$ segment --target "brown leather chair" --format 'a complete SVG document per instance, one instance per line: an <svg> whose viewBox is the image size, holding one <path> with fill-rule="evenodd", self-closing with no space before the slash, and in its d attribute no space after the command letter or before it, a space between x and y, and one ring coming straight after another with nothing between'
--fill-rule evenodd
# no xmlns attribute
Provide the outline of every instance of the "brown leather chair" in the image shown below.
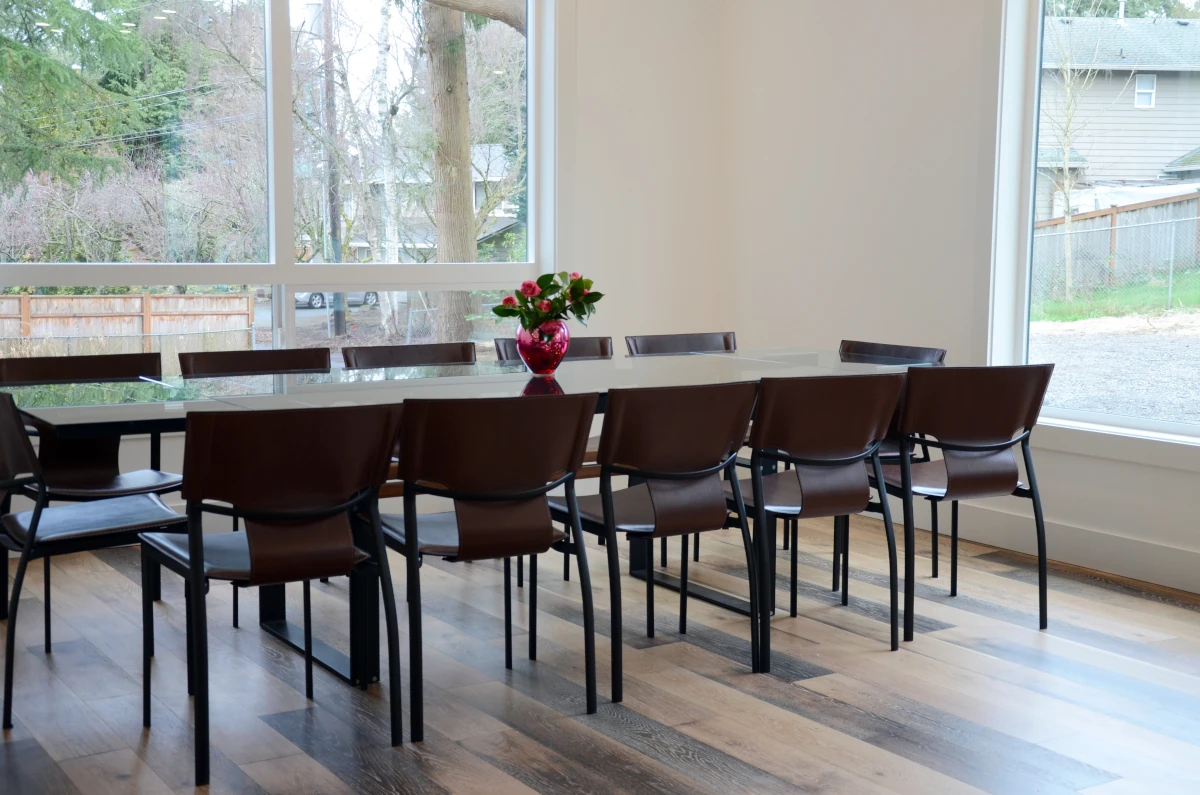
<svg viewBox="0 0 1200 795"><path fill-rule="evenodd" d="M10 598L7 591L8 573L7 559L2 567L6 601L3 618L7 618L5 652L3 729L11 729L17 617L24 576L30 560L40 557L48 563L52 556L137 543L139 532L149 529L180 532L184 529L184 517L165 507L156 494L139 494L50 507L50 491L19 412L11 395L0 392L0 486L4 491L5 514L0 520L0 545L6 558L8 550L20 552ZM49 576L44 580L45 652L51 653ZM10 498L15 495L29 496L35 503L33 510L9 514Z"/></svg>
<svg viewBox="0 0 1200 795"><path fill-rule="evenodd" d="M26 416L25 422L37 430L39 438L39 458L51 501L83 501L139 494L163 494L179 490L182 476L153 468L121 473L119 467L120 437L98 438L61 438L55 427ZM0 359L0 384L15 385L103 382L136 382L144 378L161 379L161 359L158 353L104 355ZM153 438L152 443L156 448L158 440Z"/></svg>
<svg viewBox="0 0 1200 795"><path fill-rule="evenodd" d="M565 359L570 360L604 360L611 359L613 355L612 342L612 337L571 337ZM502 362L513 361L521 361L515 338L495 338L494 342L497 360Z"/></svg>
<svg viewBox="0 0 1200 795"><path fill-rule="evenodd" d="M632 544L643 544L646 553L647 635L654 637L654 601L653 540L678 535L683 546L680 582L680 633L686 632L687 581L687 535L724 528L728 517L721 475L733 472L754 405L758 385L752 382L699 386L610 390L608 397L598 460L601 467L600 494L578 499L578 510L584 530L605 538L609 563L613 702L622 701L622 617L617 532L625 534ZM750 574L751 614L757 615L758 603L756 568L745 511L735 479L734 493ZM557 521L571 521L569 502L551 497L551 512ZM614 493L612 476L624 474L642 481ZM752 623L752 660L754 670L759 670L757 620Z"/></svg>
<svg viewBox="0 0 1200 795"><path fill-rule="evenodd" d="M735 332L721 332L631 336L626 337L627 349L630 357L662 355L672 355L717 352L732 352L737 350ZM660 543L660 563L663 568L667 567L667 539L663 538ZM700 553L700 537L697 533L693 539L693 560L698 562Z"/></svg>
<svg viewBox="0 0 1200 795"><path fill-rule="evenodd" d="M402 726L397 615L389 566L379 523L378 489L386 479L402 408L398 405L361 406L273 411L197 412L187 416L183 496L187 503L187 535L142 534L143 573L155 562L185 578L191 651L196 787L209 784L209 719L205 596L209 580L228 580L240 588L296 582L303 582L306 696L313 698L310 580L345 575L365 561L378 567L387 627L392 744L400 745ZM153 614L148 585L143 574L143 721L150 727L150 663L153 652ZM204 514L229 516L235 513L245 519L245 532L204 533ZM327 438L318 448L307 443L307 429L319 426Z"/></svg>
<svg viewBox="0 0 1200 795"><path fill-rule="evenodd" d="M326 348L307 348L301 349L257 350L179 353L179 361L183 378L283 374L294 374L330 372L330 350Z"/></svg>
<svg viewBox="0 0 1200 795"><path fill-rule="evenodd" d="M576 507L575 474L582 465L585 443L599 397L593 394L490 399L406 401L399 439L400 476L404 484L404 514L382 518L387 545L406 557L409 618L412 741L423 739L422 632L420 565L423 556L432 555L455 561L504 559L506 668L512 668L511 593L511 557L530 555L529 624L529 657L536 660L536 556L551 549L576 555L583 601L587 712L592 715L597 709L593 611L590 578ZM416 498L420 493L454 499L454 512L417 515ZM571 531L569 536L553 526L546 493L560 486L565 488L560 519ZM535 444L514 443L514 433L533 426L556 429Z"/></svg>
<svg viewBox="0 0 1200 795"><path fill-rule="evenodd" d="M1005 367L910 368L908 374L898 426L901 442L899 464L884 466L882 475L887 493L903 498L905 529L905 641L912 641L914 628L915 576L913 500L916 495L936 502L951 501L951 596L957 595L958 504L960 500L1011 495L1032 500L1039 558L1039 614L1041 630L1048 628L1047 571L1044 519L1029 441L1053 371L1053 364ZM942 450L943 459L914 462L911 449L919 444ZM1013 447L1021 447L1028 484L1022 483Z"/></svg>
<svg viewBox="0 0 1200 795"><path fill-rule="evenodd" d="M162 495L179 490L182 480L180 475L159 470L161 436L151 434L151 467L124 473L120 471L119 457L121 436L75 438L62 436L56 427L26 415L23 422L35 429L39 438L38 457L49 502L81 502L149 494ZM146 378L161 379L161 359L158 353L123 354L0 359L0 383L8 385L61 384L96 382L136 382ZM49 556L43 556L46 609L49 613L51 568ZM7 495L0 503L0 515L9 513L12 499ZM50 651L51 641L48 623L44 646Z"/></svg>
<svg viewBox="0 0 1200 795"><path fill-rule="evenodd" d="M835 517L835 537L840 537L842 553L842 605L848 604L849 515L864 511L870 503L870 485L863 461L878 474L882 473L879 450L904 385L904 374L892 374L762 379L751 439L751 477L740 484L746 510L754 514L756 528L766 528L769 517L791 518L791 616L797 616L797 534L795 522L800 518ZM889 507L885 500L881 506L889 550L891 601L891 649L898 649L899 625L896 545ZM760 544L759 571L772 572L760 579L765 585L759 602L766 605L774 601L774 546L766 532L755 532ZM761 611L762 669L770 668L770 609ZM795 468L764 475L764 467L783 463ZM726 484L727 501L736 510L732 484Z"/></svg>
<svg viewBox="0 0 1200 795"><path fill-rule="evenodd" d="M341 350L346 369L363 369L422 366L469 365L476 363L475 343L467 342L411 345L345 347Z"/></svg>
<svg viewBox="0 0 1200 795"><path fill-rule="evenodd" d="M625 337L629 356L670 355L726 351L731 352L737 350L735 332L724 332L722 333L699 333L629 336Z"/></svg>
<svg viewBox="0 0 1200 795"><path fill-rule="evenodd" d="M946 349L848 340L842 340L839 349L841 361L877 364L917 364L942 365L947 354ZM898 463L900 441L897 429L900 407L898 404L887 435L880 446L880 456L884 463ZM931 557L932 577L938 578L939 542L937 504L931 501L932 553ZM839 590L840 565L840 535L835 535L833 578L833 591ZM928 448L918 445L915 461L929 461ZM785 527L784 550L788 548L788 534Z"/></svg>
<svg viewBox="0 0 1200 795"><path fill-rule="evenodd" d="M569 360L584 361L610 360L613 356L612 337L572 337L565 358ZM598 477L599 470L595 463L599 445L599 436L593 436L588 438L583 468L577 476L577 480ZM498 361L521 361L515 338L495 338L494 343ZM569 581L571 554L563 554L563 580ZM517 557L518 588L523 586L523 558Z"/></svg>

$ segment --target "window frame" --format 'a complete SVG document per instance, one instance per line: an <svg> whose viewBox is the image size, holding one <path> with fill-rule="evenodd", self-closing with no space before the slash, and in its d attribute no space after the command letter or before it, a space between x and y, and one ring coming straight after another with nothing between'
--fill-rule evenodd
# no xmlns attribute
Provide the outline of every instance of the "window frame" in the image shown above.
<svg viewBox="0 0 1200 795"><path fill-rule="evenodd" d="M986 361L993 365L1027 364L1028 352L1037 152L1043 71L1041 67L1046 0L1004 0L1001 52L1002 58L992 236L992 266L989 286ZM1191 445L1200 443L1200 425L1048 406L1043 406L1038 424L1060 427L1074 433L1094 433Z"/></svg>
<svg viewBox="0 0 1200 795"><path fill-rule="evenodd" d="M1154 109L1156 106L1157 82L1157 73L1136 73L1134 76L1134 108L1139 110ZM1149 89L1143 89L1138 86L1144 76L1152 79L1152 87ZM1149 94L1150 101L1148 105L1144 105L1138 104L1139 97Z"/></svg>
<svg viewBox="0 0 1200 795"><path fill-rule="evenodd" d="M294 238L294 170L291 112L291 31L288 0L265 0L266 112L267 204L269 236L267 263L0 263L0 284L27 284L56 287L179 284L209 285L226 284L272 285L275 347L291 347L294 343L295 301L282 299L296 292L316 290L466 290L509 289L523 280L556 271L555 218L555 40L557 0L527 0L528 141L528 263L373 263L307 264L296 262Z"/></svg>

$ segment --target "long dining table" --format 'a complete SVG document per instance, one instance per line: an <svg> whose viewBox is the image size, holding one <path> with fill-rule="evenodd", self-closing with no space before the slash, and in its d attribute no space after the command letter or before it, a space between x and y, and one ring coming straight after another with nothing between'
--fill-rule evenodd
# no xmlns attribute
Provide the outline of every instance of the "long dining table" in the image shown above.
<svg viewBox="0 0 1200 795"><path fill-rule="evenodd" d="M190 378L175 376L131 382L0 386L0 390L11 393L22 412L54 427L60 437L83 438L148 435L151 441L151 466L159 469L161 435L184 432L187 414L198 411L247 411L390 403L401 403L408 399L466 399L560 393L600 393L597 412L604 413L606 393L611 389L712 384L778 378L905 371L912 362L792 348L565 361L552 379L532 378L521 363L485 361L464 365L352 370L335 368L326 373ZM380 678L378 570L366 564L349 576L349 636L348 655L314 637L314 660L355 686L366 687ZM288 620L283 585L259 587L259 626L297 650L303 650L303 630ZM679 590L680 580L655 567L639 544L629 545L630 574L640 579L652 576L658 585ZM689 581L687 595L748 615L749 603L741 597ZM773 528L754 528L757 561L769 561ZM321 428L312 428L312 444L321 444ZM905 527L905 544L912 544L913 528ZM774 584L763 581L764 598Z"/></svg>

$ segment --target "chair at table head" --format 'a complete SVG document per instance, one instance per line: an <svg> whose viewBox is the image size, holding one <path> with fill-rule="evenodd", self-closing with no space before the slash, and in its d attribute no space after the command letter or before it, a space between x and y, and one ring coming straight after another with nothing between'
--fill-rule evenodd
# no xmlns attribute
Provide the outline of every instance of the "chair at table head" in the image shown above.
<svg viewBox="0 0 1200 795"><path fill-rule="evenodd" d="M724 332L722 333L700 333L627 336L626 342L629 355L633 356L720 352L731 352L737 350L735 332Z"/></svg>
<svg viewBox="0 0 1200 795"><path fill-rule="evenodd" d="M467 365L474 364L476 360L475 343L463 342L461 343L441 343L413 345L367 346L346 347L342 349L342 355L347 369L359 369L430 366Z"/></svg>

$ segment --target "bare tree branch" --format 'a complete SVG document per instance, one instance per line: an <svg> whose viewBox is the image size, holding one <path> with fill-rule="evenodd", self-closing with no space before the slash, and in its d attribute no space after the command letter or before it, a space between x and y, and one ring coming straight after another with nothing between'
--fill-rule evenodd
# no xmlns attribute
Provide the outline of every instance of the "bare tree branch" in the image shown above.
<svg viewBox="0 0 1200 795"><path fill-rule="evenodd" d="M435 4L449 9L482 16L505 23L523 35L527 35L526 26L526 0L428 0Z"/></svg>

